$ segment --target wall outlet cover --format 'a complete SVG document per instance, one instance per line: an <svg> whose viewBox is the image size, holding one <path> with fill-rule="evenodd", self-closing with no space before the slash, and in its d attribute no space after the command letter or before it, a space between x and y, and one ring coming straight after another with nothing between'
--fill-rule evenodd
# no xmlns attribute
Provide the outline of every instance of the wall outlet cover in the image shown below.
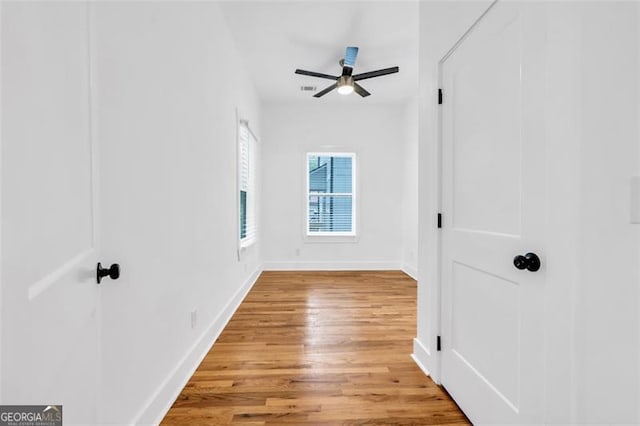
<svg viewBox="0 0 640 426"><path fill-rule="evenodd" d="M640 224L640 176L632 176L630 182L630 224Z"/></svg>
<svg viewBox="0 0 640 426"><path fill-rule="evenodd" d="M190 319L191 317L191 328L194 329L196 328L197 324L197 313L198 315L197 309L195 309L191 311Z"/></svg>

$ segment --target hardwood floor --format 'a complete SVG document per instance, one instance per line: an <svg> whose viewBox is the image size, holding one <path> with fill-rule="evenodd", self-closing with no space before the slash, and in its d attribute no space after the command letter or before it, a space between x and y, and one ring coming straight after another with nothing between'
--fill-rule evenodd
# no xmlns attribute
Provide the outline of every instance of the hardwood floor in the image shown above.
<svg viewBox="0 0 640 426"><path fill-rule="evenodd" d="M416 282L398 270L374 272L264 272L175 402L163 421L164 425L206 424L211 425L236 424L254 425L275 424L382 424L405 425L436 424L469 424L467 420L448 395L421 372L410 357L416 322Z"/></svg>

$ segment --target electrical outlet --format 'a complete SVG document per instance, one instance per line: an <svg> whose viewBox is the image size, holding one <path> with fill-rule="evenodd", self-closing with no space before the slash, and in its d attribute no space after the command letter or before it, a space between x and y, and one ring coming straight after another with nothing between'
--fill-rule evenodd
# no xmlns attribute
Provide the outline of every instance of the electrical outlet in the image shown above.
<svg viewBox="0 0 640 426"><path fill-rule="evenodd" d="M632 176L630 184L630 224L640 224L640 176Z"/></svg>
<svg viewBox="0 0 640 426"><path fill-rule="evenodd" d="M295 251L295 255L298 256L300 256L300 250L298 247Z"/></svg>
<svg viewBox="0 0 640 426"><path fill-rule="evenodd" d="M191 328L194 329L196 328L197 324L197 319L198 313L197 309L195 309L191 311Z"/></svg>

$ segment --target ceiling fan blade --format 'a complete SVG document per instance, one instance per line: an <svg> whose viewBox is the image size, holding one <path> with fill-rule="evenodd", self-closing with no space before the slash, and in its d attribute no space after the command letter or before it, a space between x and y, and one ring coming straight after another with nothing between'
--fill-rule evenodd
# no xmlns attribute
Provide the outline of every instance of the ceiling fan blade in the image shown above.
<svg viewBox="0 0 640 426"><path fill-rule="evenodd" d="M399 67L394 67L389 68L358 74L353 76L353 79L356 81L390 74L399 72Z"/></svg>
<svg viewBox="0 0 640 426"><path fill-rule="evenodd" d="M354 91L360 95L362 97L366 97L372 94L369 93L369 92L357 83L354 82Z"/></svg>
<svg viewBox="0 0 640 426"><path fill-rule="evenodd" d="M354 68L358 52L358 47L351 46L346 48L345 56L344 61L344 66Z"/></svg>
<svg viewBox="0 0 640 426"><path fill-rule="evenodd" d="M337 88L337 83L334 84L315 94L314 97L318 98L322 96L323 96L336 88Z"/></svg>
<svg viewBox="0 0 640 426"><path fill-rule="evenodd" d="M339 79L338 78L337 76L334 76L326 74L298 69L296 69L295 74L305 75L310 76L328 79L335 80Z"/></svg>

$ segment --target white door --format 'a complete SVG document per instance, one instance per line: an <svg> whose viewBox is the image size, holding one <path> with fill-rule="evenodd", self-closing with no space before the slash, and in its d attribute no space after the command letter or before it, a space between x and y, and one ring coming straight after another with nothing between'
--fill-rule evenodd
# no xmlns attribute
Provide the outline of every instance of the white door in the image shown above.
<svg viewBox="0 0 640 426"><path fill-rule="evenodd" d="M64 424L95 424L99 370L98 287L95 277L97 257L96 224L95 157L91 134L87 4L79 2L2 2L1 19L1 193L2 379L2 404L62 404Z"/></svg>
<svg viewBox="0 0 640 426"><path fill-rule="evenodd" d="M540 421L543 393L543 316L542 301L545 283L544 226L546 211L545 186L545 147L542 104L545 88L545 32L542 6L519 2L501 1L495 4L441 63L443 96L442 115L443 190L442 277L442 383L473 423L528 423ZM519 270L514 265L514 256L534 252L543 260L539 271Z"/></svg>

